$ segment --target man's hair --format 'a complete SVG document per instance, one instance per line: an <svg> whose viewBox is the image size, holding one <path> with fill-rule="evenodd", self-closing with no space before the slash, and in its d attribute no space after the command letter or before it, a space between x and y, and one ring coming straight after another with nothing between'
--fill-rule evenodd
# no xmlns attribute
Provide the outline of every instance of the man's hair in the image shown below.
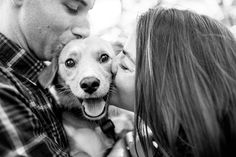
<svg viewBox="0 0 236 157"><path fill-rule="evenodd" d="M136 62L136 106L135 111L137 114L135 125L147 156L150 156L147 150L152 144L152 138L158 143L158 152L165 156L171 156L175 157L182 156L207 157L230 156L229 154L235 152L236 144L236 42L234 37L228 29L222 24L214 19L185 10L167 9L157 7L151 9L147 12L139 17L137 28L137 43L136 47L137 51ZM149 127L152 131L152 137L146 134Z"/></svg>

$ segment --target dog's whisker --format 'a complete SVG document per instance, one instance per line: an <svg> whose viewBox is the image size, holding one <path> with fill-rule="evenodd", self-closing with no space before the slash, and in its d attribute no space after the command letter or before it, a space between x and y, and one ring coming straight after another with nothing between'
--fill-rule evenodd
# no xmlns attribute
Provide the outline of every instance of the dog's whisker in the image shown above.
<svg viewBox="0 0 236 157"><path fill-rule="evenodd" d="M57 91L61 94L68 95L73 95L70 90L66 89L61 89Z"/></svg>
<svg viewBox="0 0 236 157"><path fill-rule="evenodd" d="M69 90L69 89L61 87L62 88L58 88L59 91L65 91Z"/></svg>
<svg viewBox="0 0 236 157"><path fill-rule="evenodd" d="M109 101L110 97L113 92L114 88L113 89L114 85L113 81L112 81L109 88L107 96L106 103Z"/></svg>
<svg viewBox="0 0 236 157"><path fill-rule="evenodd" d="M117 93L118 90L116 89L112 89L109 91L109 95L111 95Z"/></svg>
<svg viewBox="0 0 236 157"><path fill-rule="evenodd" d="M70 90L70 88L68 86L59 84L54 84L56 89L61 90L67 89Z"/></svg>
<svg viewBox="0 0 236 157"><path fill-rule="evenodd" d="M71 90L69 88L65 87L57 87L58 90Z"/></svg>

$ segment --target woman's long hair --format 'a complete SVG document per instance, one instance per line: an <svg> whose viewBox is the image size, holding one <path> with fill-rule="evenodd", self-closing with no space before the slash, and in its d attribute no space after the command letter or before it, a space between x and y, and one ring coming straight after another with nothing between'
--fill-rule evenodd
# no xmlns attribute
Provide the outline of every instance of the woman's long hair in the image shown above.
<svg viewBox="0 0 236 157"><path fill-rule="evenodd" d="M208 157L229 156L236 151L236 43L235 39L231 33L224 25L213 19L185 10L154 8L140 16L137 27L137 31L136 84L136 105L135 112L137 113L136 122L136 127L147 156L158 156L147 153L154 139L158 145L158 152L164 156L183 157L187 156L200 157ZM149 127L152 131L153 135L152 137L147 134Z"/></svg>

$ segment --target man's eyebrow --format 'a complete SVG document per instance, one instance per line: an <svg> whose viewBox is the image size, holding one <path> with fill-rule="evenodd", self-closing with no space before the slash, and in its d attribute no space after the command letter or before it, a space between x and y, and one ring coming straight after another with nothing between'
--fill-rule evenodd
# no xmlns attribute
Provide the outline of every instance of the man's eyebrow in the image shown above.
<svg viewBox="0 0 236 157"><path fill-rule="evenodd" d="M131 57L129 53L125 50L123 49L122 51L124 55L125 55L130 59L133 64L135 64L135 62Z"/></svg>

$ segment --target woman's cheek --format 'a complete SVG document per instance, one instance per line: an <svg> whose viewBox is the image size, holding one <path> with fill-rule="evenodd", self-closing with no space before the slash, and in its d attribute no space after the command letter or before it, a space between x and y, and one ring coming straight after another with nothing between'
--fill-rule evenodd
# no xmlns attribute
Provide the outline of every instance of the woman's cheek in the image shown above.
<svg viewBox="0 0 236 157"><path fill-rule="evenodd" d="M128 80L130 80L129 83L129 94L132 104L134 102L135 98L135 79L136 78L132 77Z"/></svg>
<svg viewBox="0 0 236 157"><path fill-rule="evenodd" d="M132 73L128 73L127 75L122 78L124 80L122 85L123 89L124 98L125 96L128 103L132 103L134 101L134 97L135 93L134 94L135 90L134 81L135 79Z"/></svg>

